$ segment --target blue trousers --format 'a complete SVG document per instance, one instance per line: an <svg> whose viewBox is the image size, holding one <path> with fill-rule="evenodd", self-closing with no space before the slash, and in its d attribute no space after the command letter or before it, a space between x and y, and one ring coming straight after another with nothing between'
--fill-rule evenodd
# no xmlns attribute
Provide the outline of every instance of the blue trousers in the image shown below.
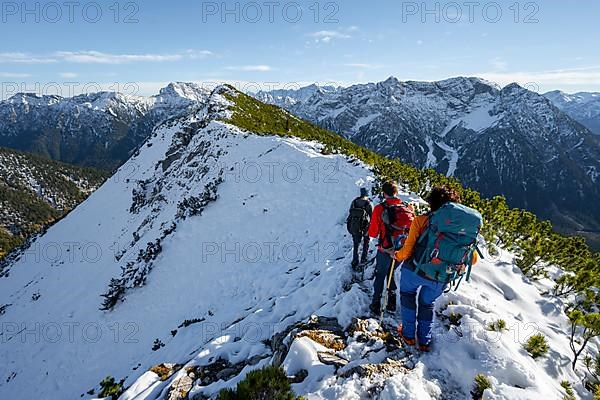
<svg viewBox="0 0 600 400"><path fill-rule="evenodd" d="M415 333L419 344L428 345L431 340L431 333L433 317L434 304L435 300L441 296L446 288L447 284L425 279L404 266L401 273L400 284L401 307L403 331L403 335L408 338L415 338Z"/></svg>
<svg viewBox="0 0 600 400"><path fill-rule="evenodd" d="M382 294L388 278L392 260L390 254L378 250L376 257L376 265L374 285L374 291L373 304L379 305L381 301ZM390 289L393 293L397 287L393 275L390 286Z"/></svg>

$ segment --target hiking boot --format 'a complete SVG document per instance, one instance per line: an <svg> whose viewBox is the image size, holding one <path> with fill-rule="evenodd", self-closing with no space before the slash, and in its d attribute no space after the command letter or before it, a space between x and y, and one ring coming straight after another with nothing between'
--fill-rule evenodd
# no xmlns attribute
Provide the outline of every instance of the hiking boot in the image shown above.
<svg viewBox="0 0 600 400"><path fill-rule="evenodd" d="M359 264L358 260L353 260L351 264L352 268L355 269L356 269L356 268Z"/></svg>
<svg viewBox="0 0 600 400"><path fill-rule="evenodd" d="M419 344L418 347L419 350L423 352L429 352L430 350L430 344Z"/></svg>
<svg viewBox="0 0 600 400"><path fill-rule="evenodd" d="M360 261L360 264L364 264L368 262L368 258L365 256L366 257L362 257Z"/></svg>
<svg viewBox="0 0 600 400"><path fill-rule="evenodd" d="M405 337L402 332L402 324L399 324L397 331L401 340L407 345L409 346L413 346L417 343L416 342L414 338L411 338L413 339Z"/></svg>
<svg viewBox="0 0 600 400"><path fill-rule="evenodd" d="M389 291L388 297L388 301L386 307L387 311L392 312L390 313L395 313L397 308L396 299L396 292L394 291Z"/></svg>
<svg viewBox="0 0 600 400"><path fill-rule="evenodd" d="M369 307L370 311L375 315L379 315L381 311L381 306L379 302L373 302Z"/></svg>

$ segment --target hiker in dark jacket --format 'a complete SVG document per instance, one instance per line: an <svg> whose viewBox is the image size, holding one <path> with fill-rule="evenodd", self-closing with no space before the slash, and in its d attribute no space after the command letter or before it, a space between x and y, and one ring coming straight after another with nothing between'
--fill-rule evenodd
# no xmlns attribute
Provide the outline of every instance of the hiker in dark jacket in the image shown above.
<svg viewBox="0 0 600 400"><path fill-rule="evenodd" d="M453 189L446 186L433 188L426 200L430 207L430 213L415 218L411 225L408 237L402 248L395 252L394 257L398 262L403 262L400 283L402 322L398 328L398 333L405 343L412 346L418 341L419 349L428 352L431 339L431 333L435 302L444 292L448 284L447 282L440 282L427 276L420 271L416 272L415 258L419 258L423 252L432 252L425 248L425 244L421 244L419 240L426 232L432 214L448 202L460 203L460 195ZM472 265L478 261L477 252L472 252Z"/></svg>
<svg viewBox="0 0 600 400"><path fill-rule="evenodd" d="M402 208L404 211L412 213L412 209L404 205L402 201L397 197L398 191L398 186L393 182L387 182L383 184L382 189L384 200L381 204L376 205L374 209L368 233L369 237L378 239L378 249L376 257L376 267L374 285L374 296L370 305L370 309L375 315L380 313L382 295L387 277L392 267L392 256L393 252L397 247L397 240L403 232L388 232L382 217L385 207L390 208ZM386 307L389 312L396 312L396 284L392 274Z"/></svg>
<svg viewBox="0 0 600 400"><path fill-rule="evenodd" d="M354 209L362 209L365 213L363 217L365 219L360 222L361 228L351 232L353 240L353 254L352 267L355 268L359 265L359 253L361 242L362 244L362 254L360 258L360 263L362 264L366 263L367 259L370 240L367 233L373 209L372 204L368 196L368 192L366 188L360 188L360 196L353 200L351 204L349 213L352 215Z"/></svg>

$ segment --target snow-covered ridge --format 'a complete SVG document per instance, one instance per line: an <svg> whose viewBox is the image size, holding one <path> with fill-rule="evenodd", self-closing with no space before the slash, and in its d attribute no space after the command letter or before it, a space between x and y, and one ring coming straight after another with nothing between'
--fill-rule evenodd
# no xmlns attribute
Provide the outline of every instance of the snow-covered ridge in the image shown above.
<svg viewBox="0 0 600 400"><path fill-rule="evenodd" d="M11 267L9 276L0 280L0 353L8 362L0 363L0 397L14 399L42 398L47 399L95 398L99 382L109 374L129 388L120 399L177 399L183 387L190 398L213 394L222 388L234 386L248 371L272 363L281 364L289 375L302 376L292 388L310 398L366 398L371 392L383 399L466 399L476 372L492 376L493 389L485 393L487 398L506 399L561 398L560 379L577 380L570 370L566 321L559 302L539 294L550 282L537 289L514 267L509 252L478 264L472 283L463 283L460 292L444 297L437 306L439 316L435 331L438 344L430 355L418 356L382 340L376 321L364 319L370 299L370 284L351 273L350 243L344 224L348 205L362 187L371 187L376 178L368 166L339 155L323 155L320 144L282 137L257 136L222 121L229 113L223 86L211 93L199 109L159 126L129 161L86 201L41 237ZM310 320L312 315L333 317L344 347L335 351L300 333L308 328L289 329ZM520 345L536 329L547 335L553 353L534 362ZM111 281L119 294L109 311L100 311ZM500 318L506 319L509 330L498 334L485 330L486 324ZM164 381L149 368L161 363L176 364ZM447 317L452 313L463 315L460 327L447 329ZM400 193L405 201L421 201L411 193ZM59 258L48 255L48 248L61 250ZM349 363L340 367L339 358Z"/></svg>

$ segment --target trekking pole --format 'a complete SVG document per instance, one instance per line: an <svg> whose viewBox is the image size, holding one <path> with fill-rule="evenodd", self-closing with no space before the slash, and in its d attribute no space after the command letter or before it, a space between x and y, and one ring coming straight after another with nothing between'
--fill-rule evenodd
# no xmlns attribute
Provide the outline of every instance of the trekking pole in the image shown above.
<svg viewBox="0 0 600 400"><path fill-rule="evenodd" d="M391 285L391 283L393 276L396 259L392 257L392 263L391 261L390 271L388 276L386 289L384 294L384 298L382 304L380 318L380 325L384 324L383 323L384 314L387 307L389 289Z"/></svg>

